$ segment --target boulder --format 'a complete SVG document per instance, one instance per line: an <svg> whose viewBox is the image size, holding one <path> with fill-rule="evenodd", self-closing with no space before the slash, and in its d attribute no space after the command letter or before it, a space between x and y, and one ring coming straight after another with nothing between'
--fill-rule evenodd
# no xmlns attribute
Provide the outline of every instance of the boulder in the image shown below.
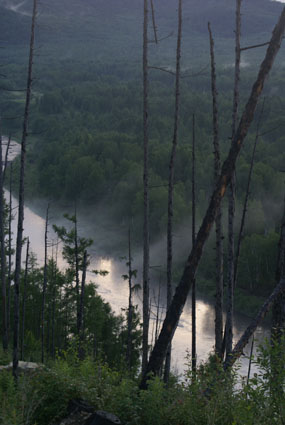
<svg viewBox="0 0 285 425"><path fill-rule="evenodd" d="M18 368L19 373L32 372L42 367L43 366L37 363L29 362L19 361ZM5 366L0 366L0 371L4 371L3 370L9 371L13 369L13 364L11 361L11 363Z"/></svg>
<svg viewBox="0 0 285 425"><path fill-rule="evenodd" d="M121 421L114 415L110 413L103 411L95 411L95 409L83 400L79 399L74 399L69 402L68 409L68 416L61 421L59 425L121 425Z"/></svg>

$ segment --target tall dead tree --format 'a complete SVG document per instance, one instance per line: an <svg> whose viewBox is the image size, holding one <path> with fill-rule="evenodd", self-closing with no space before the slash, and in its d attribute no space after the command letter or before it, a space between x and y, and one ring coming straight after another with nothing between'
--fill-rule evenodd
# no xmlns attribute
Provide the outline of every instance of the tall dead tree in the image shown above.
<svg viewBox="0 0 285 425"><path fill-rule="evenodd" d="M148 103L149 89L148 53L148 0L144 0L144 12L143 35L143 128L144 150L143 190L144 192L144 213L143 236L143 330L142 353L142 373L145 373L148 360L148 345L149 323L149 132L148 119L149 107Z"/></svg>
<svg viewBox="0 0 285 425"><path fill-rule="evenodd" d="M193 114L192 141L192 249L195 245L196 233L196 187L195 170L196 160L195 156L196 152L196 145L195 122L195 114ZM197 359L196 346L196 279L194 278L192 286L192 370L194 374L196 370Z"/></svg>
<svg viewBox="0 0 285 425"><path fill-rule="evenodd" d="M276 299L273 306L272 325L271 334L271 338L273 342L278 342L281 340L281 336L285 333L285 292ZM284 199L284 206L283 219L282 217L280 236L278 250L278 255L276 273L276 283L281 279L285 279L285 197Z"/></svg>
<svg viewBox="0 0 285 425"><path fill-rule="evenodd" d="M22 325L21 346L21 360L24 360L24 356L25 336L25 323L26 309L27 289L28 274L29 260L29 247L30 243L28 238L27 240L26 257L25 267L24 282L23 298L22 305Z"/></svg>
<svg viewBox="0 0 285 425"><path fill-rule="evenodd" d="M8 230L8 271L7 294L7 325L8 337L8 341L9 343L10 329L11 303L11 292L12 270L12 220L13 216L12 211L12 183L13 165L11 161L10 168L10 172L9 195L9 207Z"/></svg>
<svg viewBox="0 0 285 425"><path fill-rule="evenodd" d="M132 293L133 292L132 281L133 272L132 267L131 245L131 231L129 226L128 237L128 273L129 295L128 315L127 318L127 343L126 360L129 370L131 369L131 364L132 344L132 328L133 314Z"/></svg>
<svg viewBox="0 0 285 425"><path fill-rule="evenodd" d="M38 0L34 0L33 6L31 33L29 52L29 60L25 107L23 125L21 144L20 171L19 193L18 220L17 232L16 253L15 269L14 288L14 327L13 350L13 375L17 381L17 374L19 354L18 352L19 348L19 294L20 282L21 260L22 248L24 213L24 184L25 172L26 150L26 141L28 133L28 126L32 85L32 78L35 34L35 27L37 11L37 4Z"/></svg>
<svg viewBox="0 0 285 425"><path fill-rule="evenodd" d="M51 335L51 353L53 360L55 357L55 321L56 301L56 295L57 275L57 270L58 250L58 241L57 239L56 245L56 249L55 260L53 259L52 280L52 314Z"/></svg>
<svg viewBox="0 0 285 425"><path fill-rule="evenodd" d="M49 213L49 205L48 205L46 213L45 231L44 240L44 260L43 281L42 303L41 316L41 362L44 363L45 341L45 307L46 301L47 279L47 274L48 252L48 235Z"/></svg>
<svg viewBox="0 0 285 425"><path fill-rule="evenodd" d="M216 289L215 312L215 351L218 357L222 358L223 332L223 283L224 279L223 274L223 240L222 217L222 210L220 206L217 211L215 225L216 223ZM217 184L221 169L219 138L218 111L218 105L217 98L218 94L216 82L216 69L214 47L214 40L212 34L210 23L208 23L208 27L210 42L211 70L211 84L213 108L213 135L214 157L214 183Z"/></svg>
<svg viewBox="0 0 285 425"><path fill-rule="evenodd" d="M79 323L80 317L79 319L80 312L79 314L80 306L80 292L79 285L80 287L79 268L79 253L78 238L78 234L77 213L77 208L75 205L74 226L74 249L75 269L75 276L76 290L76 294L77 302L76 300L77 318L77 334L79 335Z"/></svg>
<svg viewBox="0 0 285 425"><path fill-rule="evenodd" d="M3 182L3 171L2 148L2 133L1 122L0 125L0 234L1 256L1 277L2 299L2 342L3 350L7 352L8 346L8 338L7 317L7 313L6 280L6 263L5 240L5 203Z"/></svg>
<svg viewBox="0 0 285 425"><path fill-rule="evenodd" d="M4 166L3 173L3 185L4 187L6 173L8 164L8 157L10 149L11 141L11 135L9 135L7 143L6 151L5 156Z"/></svg>
<svg viewBox="0 0 285 425"><path fill-rule="evenodd" d="M176 71L175 94L174 130L173 134L171 156L170 154L169 170L168 193L168 211L167 234L167 309L172 301L172 273L173 251L173 201L174 179L175 163L178 140L179 109L180 99L180 81L181 59L182 24L182 0L178 0L178 32L177 37L176 60ZM168 382L170 370L171 358L171 346L170 344L166 357L164 378L164 382Z"/></svg>
<svg viewBox="0 0 285 425"><path fill-rule="evenodd" d="M80 295L79 316L78 326L79 348L79 358L82 360L84 357L85 353L83 345L84 343L84 309L85 289L86 277L88 258L87 252L85 249L83 257L82 272L81 291Z"/></svg>
<svg viewBox="0 0 285 425"><path fill-rule="evenodd" d="M223 197L233 174L236 161L242 147L249 128L253 120L256 107L259 98L262 92L267 75L268 76L281 45L285 29L285 6L274 29L266 54L265 58L262 63L256 80L254 84L249 98L241 118L232 144L228 155L222 166L221 174L213 193L205 216L196 238L196 242L186 262L182 276L176 289L175 294L169 307L158 339L151 354L145 373L142 377L140 388L146 388L148 376L151 373L157 375L162 365L167 348L172 339L194 278L201 258L204 246L212 228L214 222Z"/></svg>
<svg viewBox="0 0 285 425"><path fill-rule="evenodd" d="M282 295L284 298L285 292L285 280L284 278L279 281L277 285L271 294L267 299L261 308L256 316L252 321L238 341L230 354L226 358L224 365L225 370L229 369L242 354L245 347L256 330L258 326L260 326L270 309L273 305L276 300Z"/></svg>
<svg viewBox="0 0 285 425"><path fill-rule="evenodd" d="M235 206L235 171L233 173L229 187L228 225L228 274L227 307L227 313L225 337L225 345L226 353L230 353L232 349L233 339L233 303L234 281L234 262L235 258L234 253L234 228ZM233 100L232 121L232 127L231 142L234 143L235 136L238 119L239 93L240 71L241 51L240 47L241 25L241 6L242 0L236 0L236 19L235 42L235 67L234 90Z"/></svg>
<svg viewBox="0 0 285 425"><path fill-rule="evenodd" d="M262 108L258 119L256 132L254 144L252 153L251 157L251 161L248 175L246 192L244 202L241 221L236 247L236 251L234 267L234 288L236 287L237 279L238 264L239 260L241 245L243 237L245 224L246 215L249 198L250 192L250 188L252 176L254 165L256 150L259 137L259 133L264 107L264 102L263 100Z"/></svg>

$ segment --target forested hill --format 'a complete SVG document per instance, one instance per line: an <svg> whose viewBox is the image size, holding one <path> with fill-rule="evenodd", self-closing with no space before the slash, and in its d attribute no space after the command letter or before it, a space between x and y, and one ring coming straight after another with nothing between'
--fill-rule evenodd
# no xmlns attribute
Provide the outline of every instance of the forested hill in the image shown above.
<svg viewBox="0 0 285 425"><path fill-rule="evenodd" d="M59 47L63 47L66 55L73 56L78 55L96 58L107 57L138 58L141 44L141 33L138 29L142 27L142 0L45 0L40 3L39 23L37 39L42 43L58 47L52 50L53 54L62 53ZM235 2L227 0L184 0L184 25L183 29L184 45L200 58L202 53L208 54L207 45L208 41L207 24L210 20L216 39L220 39L220 46L217 54L227 55L228 49L228 43L234 38L234 14ZM243 2L243 32L244 42L257 41L266 41L279 15L282 4L271 0L252 0ZM0 0L0 18L1 34L0 38L6 44L22 44L27 42L29 31L31 7L31 0L22 1L18 0ZM155 7L159 37L163 37L176 32L176 2L172 0L155 0ZM164 52L155 52L162 57L170 57L176 37L172 37L168 42L164 42Z"/></svg>

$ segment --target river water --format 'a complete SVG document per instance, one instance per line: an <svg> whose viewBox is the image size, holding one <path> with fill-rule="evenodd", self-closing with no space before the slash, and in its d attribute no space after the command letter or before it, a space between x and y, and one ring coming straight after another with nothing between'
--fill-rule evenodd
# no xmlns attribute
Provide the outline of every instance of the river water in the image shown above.
<svg viewBox="0 0 285 425"><path fill-rule="evenodd" d="M115 313L121 313L121 309L128 306L128 284L122 279L122 275L127 273L125 262L113 257L112 252L100 254L100 247L95 247L91 253L90 270L105 270L109 272L106 277L96 276L89 271L88 279L94 281L98 286L98 292L112 307ZM215 323L214 300L209 298L205 295L198 295L197 304L197 351L198 363L206 360L214 345L214 327ZM27 202L25 208L24 235L30 237L31 250L36 254L38 264L42 266L44 255L44 235L45 227L44 210L48 201L42 202ZM182 375L187 368L186 356L191 347L191 297L189 296L174 337L173 342L172 369ZM150 342L154 339L156 326L158 291L158 281L160 280L156 273L150 292L152 298L150 332ZM250 318L240 314L235 314L234 321L234 340L237 341L250 322ZM95 239L96 233L92 233L92 223L86 221L86 217L82 221L79 213L78 219L80 236L91 237ZM68 223L61 217L64 212L52 207L51 212L50 222L59 225ZM245 355L240 362L240 374L246 377L248 366L248 357L250 350L250 343L244 351ZM270 333L266 327L259 327L255 334L255 340L261 342ZM166 301L165 290L161 289L159 318L163 319ZM14 144L9 158L13 159L19 152L19 145ZM141 299L142 295L138 292L135 296L135 302L141 309ZM56 238L50 225L49 230L49 241L55 241ZM59 266L62 268L66 266L63 259L59 257ZM13 231L16 236L17 219L13 223ZM13 196L12 201L14 209L17 205L17 201ZM140 260L133 265L140 270ZM10 195L6 190L6 198ZM252 371L257 371L253 365ZM165 283L161 279L161 286ZM255 348L259 343L255 342ZM163 322L159 320L159 325ZM49 253L51 257L51 248Z"/></svg>

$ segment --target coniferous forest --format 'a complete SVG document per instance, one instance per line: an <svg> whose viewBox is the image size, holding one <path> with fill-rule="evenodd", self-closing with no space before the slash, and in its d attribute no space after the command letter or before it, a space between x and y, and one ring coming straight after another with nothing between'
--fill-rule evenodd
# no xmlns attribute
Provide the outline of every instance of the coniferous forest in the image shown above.
<svg viewBox="0 0 285 425"><path fill-rule="evenodd" d="M285 135L284 109L285 105L284 50L285 8L281 1L257 0L170 0L60 0L0 0L0 260L1 282L0 425L92 425L118 423L134 425L207 425L285 424ZM214 318L211 351L202 360L198 342L209 337L200 331L199 300L202 296L209 299ZM180 317L187 302L191 304L188 351L184 353L184 364L175 369L175 331L187 323ZM126 303L115 313L112 304L104 299L109 274L126 294ZM36 213L43 224L41 230L35 222L35 233L41 232L41 247L36 247L25 229L34 225L27 222L26 207L37 205ZM115 278L111 270L94 268L94 256L121 260L125 273ZM237 336L235 324L242 313L249 325ZM264 325L268 336L260 341L257 335ZM241 361L247 365L247 377L241 371ZM82 229L88 213L88 231ZM105 244L98 241L106 230Z"/></svg>

